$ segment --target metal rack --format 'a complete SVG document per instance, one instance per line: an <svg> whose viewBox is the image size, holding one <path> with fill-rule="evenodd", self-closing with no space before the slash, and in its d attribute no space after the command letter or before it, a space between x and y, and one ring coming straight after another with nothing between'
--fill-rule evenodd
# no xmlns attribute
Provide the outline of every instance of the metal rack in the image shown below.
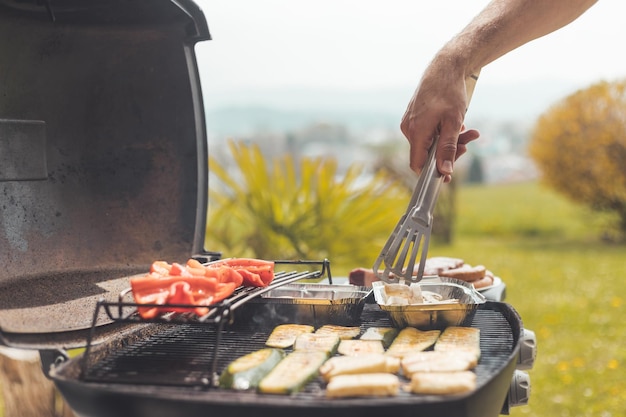
<svg viewBox="0 0 626 417"><path fill-rule="evenodd" d="M213 353L210 367L211 381L203 380L199 385L212 387L217 385L217 358L220 347L223 329L226 324L234 320L234 310L251 300L283 285L302 280L316 280L326 278L332 285L332 277L329 260L325 259L321 261L297 260L293 261L285 260L274 261L275 265L295 265L317 266L314 271L277 271L273 280L267 287L240 287L228 298L218 303L208 306L209 312L202 316L198 316L193 313L166 313L150 319L143 319L137 312L137 307L164 307L158 304L140 304L126 300L132 298L132 291L129 287L120 293L117 302L113 302L100 299L97 303L93 314L92 325L88 333L86 347L81 360L81 367L80 378L85 381L100 381L99 377L91 378L89 371L94 363L93 356L93 341L98 320L101 314L105 314L112 322L121 323L204 326L209 326L214 334ZM193 309L198 306L186 304L172 304L168 307Z"/></svg>

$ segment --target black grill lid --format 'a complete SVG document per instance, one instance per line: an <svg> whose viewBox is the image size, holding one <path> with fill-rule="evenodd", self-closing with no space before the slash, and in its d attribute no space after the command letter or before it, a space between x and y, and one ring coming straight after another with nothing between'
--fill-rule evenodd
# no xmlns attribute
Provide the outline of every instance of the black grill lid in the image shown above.
<svg viewBox="0 0 626 417"><path fill-rule="evenodd" d="M26 335L58 333L51 337L58 342L59 334L89 327L97 298L116 296L119 289L127 284L126 276L145 270L155 259L182 260L203 250L206 215L207 153L203 105L194 50L195 43L211 38L202 11L190 0L0 0L0 75L0 266L0 343L9 343Z"/></svg>

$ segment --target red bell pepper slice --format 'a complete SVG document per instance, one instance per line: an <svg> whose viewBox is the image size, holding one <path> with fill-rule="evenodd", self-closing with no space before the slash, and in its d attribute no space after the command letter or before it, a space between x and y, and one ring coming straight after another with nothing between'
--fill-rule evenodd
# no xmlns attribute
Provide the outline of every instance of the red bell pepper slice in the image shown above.
<svg viewBox="0 0 626 417"><path fill-rule="evenodd" d="M274 262L272 261L262 260L250 258L230 258L218 261L211 265L226 265L232 268L238 272L243 276L243 285L246 286L265 287L273 281L274 277Z"/></svg>

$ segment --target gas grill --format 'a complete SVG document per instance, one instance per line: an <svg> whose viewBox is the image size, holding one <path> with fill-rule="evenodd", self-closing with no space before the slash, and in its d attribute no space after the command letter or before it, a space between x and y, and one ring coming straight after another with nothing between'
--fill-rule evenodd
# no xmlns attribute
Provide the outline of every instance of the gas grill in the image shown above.
<svg viewBox="0 0 626 417"><path fill-rule="evenodd" d="M129 277L146 272L155 259L183 261L191 257L207 262L221 258L221 254L204 249L208 187L207 146L202 96L194 49L196 43L211 39L203 12L190 0L0 0L0 47L4 53L0 68L0 193L2 197L0 245L0 345L40 351L44 372L53 380L73 410L80 416L197 416L217 413L283 416L357 413L370 416L391 412L403 415L493 416L527 400L528 378L520 369L529 367L534 357L532 333L524 329L520 318L511 306L496 299L480 306L470 325L481 329L481 360L477 368L478 388L469 394L454 396L419 396L403 392L395 398L325 399L322 380L314 380L300 393L281 397L216 388L215 377L230 360L262 347L273 324L271 320L249 320L235 314L265 290L240 292L215 309L215 315L203 320L185 314L160 317L151 321L139 320L126 297ZM307 279L321 279L334 286L328 261L309 261L304 273L289 262L279 263L276 285ZM389 325L389 317L369 299L361 312L359 326ZM67 350L86 347L84 354L70 360Z"/></svg>

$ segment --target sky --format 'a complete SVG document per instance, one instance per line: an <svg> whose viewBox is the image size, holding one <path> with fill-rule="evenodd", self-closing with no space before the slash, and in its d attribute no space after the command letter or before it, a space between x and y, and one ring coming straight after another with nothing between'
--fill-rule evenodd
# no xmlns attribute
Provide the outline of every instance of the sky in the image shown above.
<svg viewBox="0 0 626 417"><path fill-rule="evenodd" d="M484 0L196 0L205 13L213 39L197 45L197 54L207 109L233 105L259 104L308 107L341 105L359 107L375 101L376 94L359 96L360 93L394 91L407 103L428 63L437 50L488 3ZM572 24L521 47L485 67L473 99L494 109L540 96L545 89L557 96L604 79L609 80L626 77L626 56L624 52L626 4L623 0L601 0ZM342 92L354 99L343 102L335 95Z"/></svg>

